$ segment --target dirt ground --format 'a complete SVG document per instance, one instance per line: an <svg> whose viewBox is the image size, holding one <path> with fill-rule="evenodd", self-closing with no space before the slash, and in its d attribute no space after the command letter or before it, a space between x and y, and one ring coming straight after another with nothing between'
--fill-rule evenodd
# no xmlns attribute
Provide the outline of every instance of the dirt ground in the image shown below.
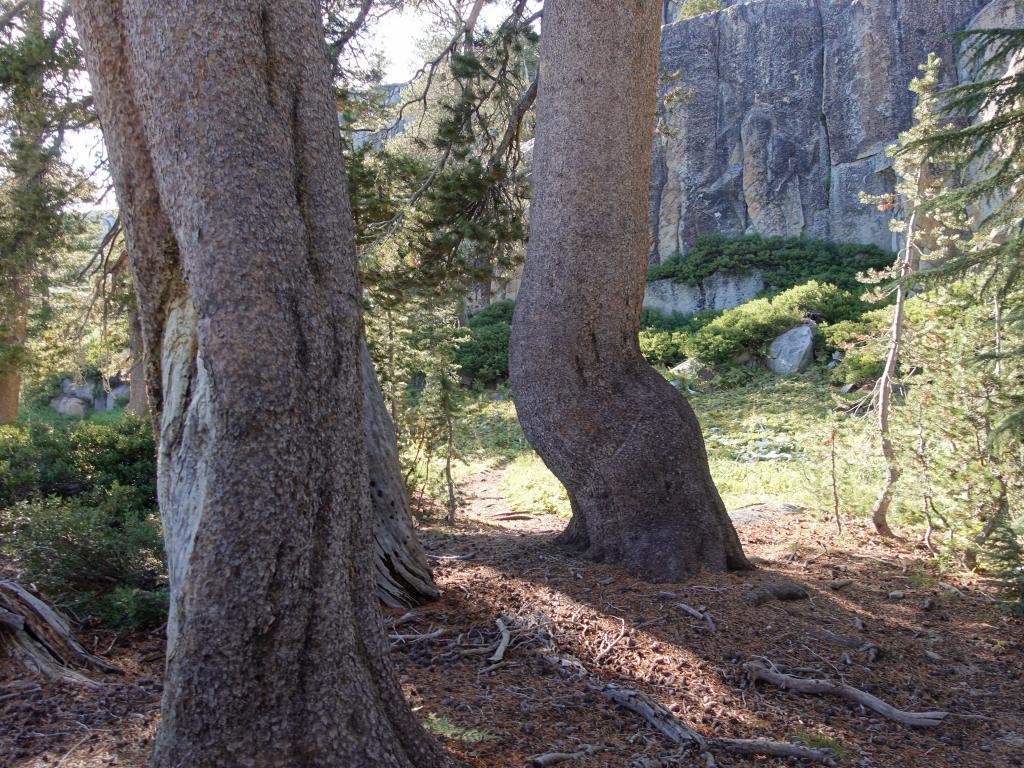
<svg viewBox="0 0 1024 768"><path fill-rule="evenodd" d="M702 576L686 583L653 585L634 580L616 568L575 559L550 541L565 522L559 518L515 516L500 499L500 473L492 470L463 485L463 521L455 528L429 527L420 531L445 596L408 614L389 612L393 657L410 704L452 752L478 768L528 765L534 756L555 751L582 753L564 766L705 766L704 758L678 748L637 716L601 698L593 682L612 683L645 693L706 737L765 738L833 749L840 765L874 768L967 766L986 768L1024 766L1024 623L1000 613L982 579L962 573L940 574L925 564L924 553L910 544L881 546L861 527L849 525L838 535L834 523L786 507L743 510L739 533L756 572ZM81 639L126 671L95 690L26 678L24 672L0 669L0 765L15 768L143 767L158 717L163 645L158 634L123 639L94 630ZM862 689L903 710L943 710L952 714L937 728L908 728L838 696L786 692L763 681L751 686L743 664L755 661ZM757 587L782 580L802 585L808 598L753 605L744 597ZM718 767L796 765L799 761L713 752ZM500 661L491 661L502 638L499 618L510 638ZM711 616L703 621L677 607L680 602Z"/></svg>

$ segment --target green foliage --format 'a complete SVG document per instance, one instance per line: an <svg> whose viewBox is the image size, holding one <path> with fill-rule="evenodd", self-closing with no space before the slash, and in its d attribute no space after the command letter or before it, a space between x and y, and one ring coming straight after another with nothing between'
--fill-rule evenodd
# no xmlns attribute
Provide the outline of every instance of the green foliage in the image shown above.
<svg viewBox="0 0 1024 768"><path fill-rule="evenodd" d="M503 495L513 511L528 514L557 514L567 517L572 514L566 490L537 455L531 451L516 457L507 465L502 487Z"/></svg>
<svg viewBox="0 0 1024 768"><path fill-rule="evenodd" d="M1002 594L1006 610L1020 616L1024 616L1024 536L1016 530L1010 521L1004 518L996 527L986 545L986 553L992 573Z"/></svg>
<svg viewBox="0 0 1024 768"><path fill-rule="evenodd" d="M699 238L685 255L675 255L649 271L647 280L670 279L680 283L695 284L718 272L743 274L755 270L763 270L768 292L782 291L810 281L828 283L852 292L858 289L857 274L866 270L884 268L892 263L892 255L872 245L840 244L822 241L752 235L731 238L715 234Z"/></svg>
<svg viewBox="0 0 1024 768"><path fill-rule="evenodd" d="M20 565L27 579L80 615L90 614L106 625L121 629L160 625L166 610L166 573L155 495L155 445L149 422L125 416L115 419L105 413L106 419L71 422L56 419L0 426L0 547Z"/></svg>
<svg viewBox="0 0 1024 768"><path fill-rule="evenodd" d="M506 380L508 376L508 351L514 302L505 300L493 303L469 319L462 342L455 351L454 359L463 375L480 384L491 386Z"/></svg>
<svg viewBox="0 0 1024 768"><path fill-rule="evenodd" d="M759 298L728 310L689 336L685 343L685 355L710 363L727 363L744 354L761 355L770 341L806 316L812 316L826 323L836 323L858 317L867 305L848 291L839 289L832 285L811 281L803 285L796 286L772 298Z"/></svg>
<svg viewBox="0 0 1024 768"><path fill-rule="evenodd" d="M885 360L871 354L862 352L849 352L838 366L832 372L832 382L841 385L848 384L861 385L876 381L881 376L885 364Z"/></svg>
<svg viewBox="0 0 1024 768"><path fill-rule="evenodd" d="M679 10L677 20L687 19L702 14L722 10L723 6L720 0L684 0Z"/></svg>
<svg viewBox="0 0 1024 768"><path fill-rule="evenodd" d="M77 611L97 611L106 620L122 626L140 623L161 623L160 612L153 610L154 605L163 605L165 584L162 538L158 519L153 512L132 511L137 496L133 489L115 483L107 488L97 488L71 497L37 496L0 511L4 551L16 559L27 578L45 592ZM130 603L131 613L117 615L116 605ZM140 595L141 591L157 593L153 595Z"/></svg>
<svg viewBox="0 0 1024 768"><path fill-rule="evenodd" d="M826 749L831 750L835 758L841 763L845 763L851 756L851 751L836 739L821 733L800 728L791 735L790 740L795 743L814 749Z"/></svg>
<svg viewBox="0 0 1024 768"><path fill-rule="evenodd" d="M117 485L123 490L122 500L129 511L155 510L155 444L150 423L146 420L124 416L113 421L51 422L32 422L0 426L0 507L35 496L46 495L70 496Z"/></svg>
<svg viewBox="0 0 1024 768"><path fill-rule="evenodd" d="M424 728L430 733L436 736L470 745L493 740L498 737L487 730L467 728L455 725L449 718L435 714L431 714L423 722Z"/></svg>
<svg viewBox="0 0 1024 768"><path fill-rule="evenodd" d="M639 344L641 353L650 364L670 368L682 362L686 356L686 344L688 336L685 332L641 328L639 335Z"/></svg>

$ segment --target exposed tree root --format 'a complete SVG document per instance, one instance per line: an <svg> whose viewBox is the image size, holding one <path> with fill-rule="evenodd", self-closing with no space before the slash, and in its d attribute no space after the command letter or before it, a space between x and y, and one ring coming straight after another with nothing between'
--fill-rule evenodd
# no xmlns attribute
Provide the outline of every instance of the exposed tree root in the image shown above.
<svg viewBox="0 0 1024 768"><path fill-rule="evenodd" d="M119 669L91 654L72 636L68 622L47 605L14 581L0 581L0 656L8 656L34 673L89 686L99 685L84 674L82 670L92 670L107 673L120 673Z"/></svg>
<svg viewBox="0 0 1024 768"><path fill-rule="evenodd" d="M891 720L912 727L935 727L943 723L950 713L940 711L912 712L897 709L869 693L847 685L820 679L795 677L769 668L756 660L743 665L748 672L753 685L760 679L784 689L806 694L826 694L839 696L866 707Z"/></svg>
<svg viewBox="0 0 1024 768"><path fill-rule="evenodd" d="M704 757L706 766L716 765L710 751L719 750L732 753L790 757L795 757L831 766L835 766L834 753L828 749L816 749L788 743L763 740L731 739L718 738L707 739L660 704L642 692L602 681L590 674L579 660L572 656L541 654L543 660L563 674L583 681L590 690L641 718L649 725L675 744L695 750Z"/></svg>

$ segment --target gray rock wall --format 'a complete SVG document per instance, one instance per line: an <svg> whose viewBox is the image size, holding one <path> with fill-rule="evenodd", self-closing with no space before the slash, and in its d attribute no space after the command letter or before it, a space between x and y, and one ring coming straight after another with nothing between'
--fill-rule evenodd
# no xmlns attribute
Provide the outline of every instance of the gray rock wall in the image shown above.
<svg viewBox="0 0 1024 768"><path fill-rule="evenodd" d="M754 0L663 27L662 71L681 73L666 89L681 85L689 96L664 110L663 133L655 138L651 201L652 263L660 263L705 233L791 235L893 247L888 215L858 202L859 192L891 192L894 178L884 150L911 121L913 101L907 87L930 50L944 58L947 82L956 82L955 51L949 34L962 30L987 3L983 0ZM1014 0L993 0L995 6Z"/></svg>
<svg viewBox="0 0 1024 768"><path fill-rule="evenodd" d="M754 270L745 274L714 273L696 285L675 282L670 279L655 280L647 283L643 306L668 315L675 313L691 315L704 310L721 310L737 306L754 298L766 289L762 272Z"/></svg>

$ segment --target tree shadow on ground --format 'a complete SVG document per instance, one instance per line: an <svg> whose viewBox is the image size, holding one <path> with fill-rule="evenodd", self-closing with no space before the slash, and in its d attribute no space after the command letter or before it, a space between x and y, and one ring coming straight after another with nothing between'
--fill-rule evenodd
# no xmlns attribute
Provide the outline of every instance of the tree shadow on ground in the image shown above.
<svg viewBox="0 0 1024 768"><path fill-rule="evenodd" d="M415 703L475 728L490 728L496 738L469 745L449 744L480 765L520 765L515 760L553 748L551 743L616 743L620 749L588 758L593 765L626 765L637 755L672 757L670 745L630 714L616 710L580 684L561 679L525 645L513 643L504 664L494 668L474 657L450 656L452 638L497 638L495 619L504 615L518 622L547 622L559 652L577 657L595 678L644 691L709 736L788 738L838 747L854 766L1022 765L1019 748L1024 726L1019 704L1024 698L1021 623L1007 622L978 591L943 589L936 575L911 563L907 552L894 553L853 537L831 537L818 521L789 519L783 529L770 520L740 528L741 538L759 568L750 572L701 575L685 583L652 585L633 578L617 567L579 559L553 543L554 529L539 533L471 522L456 530L430 529L422 537L446 596L417 611L420 627L445 627L447 641L396 647L396 656ZM952 718L937 729L911 730L837 698L792 694L763 685L750 689L741 664L759 658L866 690L905 710L943 710L987 717L984 721ZM783 579L806 589L808 599L752 605L743 598L753 589ZM822 636L823 631L880 648L878 660ZM711 613L716 630L677 607L679 602ZM719 765L765 765L762 759L728 756ZM836 591L831 585L847 578L852 582Z"/></svg>

